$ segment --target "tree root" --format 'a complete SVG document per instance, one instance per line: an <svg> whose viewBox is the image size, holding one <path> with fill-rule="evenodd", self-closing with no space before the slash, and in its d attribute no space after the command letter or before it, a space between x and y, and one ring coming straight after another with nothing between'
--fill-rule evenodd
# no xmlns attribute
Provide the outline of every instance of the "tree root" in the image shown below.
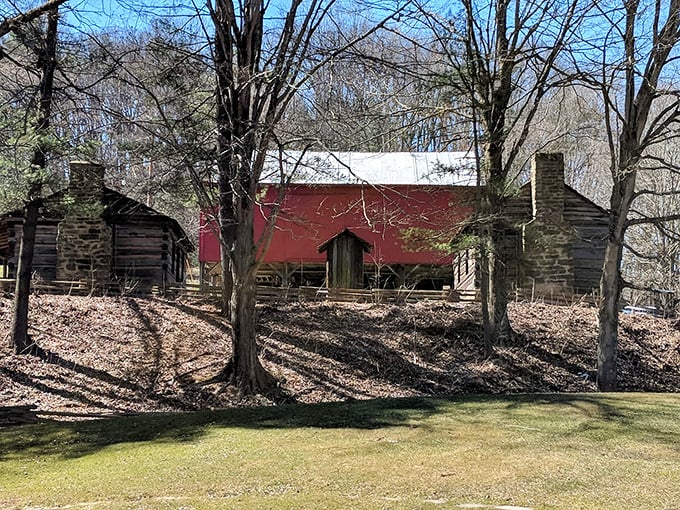
<svg viewBox="0 0 680 510"><path fill-rule="evenodd" d="M290 398L282 389L278 380L271 374L259 363L256 364L252 373L238 373L234 365L233 359L230 359L226 366L214 376L200 383L201 387L213 384L224 384L225 386L235 388L238 392L239 397L244 397L256 395L261 395L274 398L276 400L289 400Z"/></svg>

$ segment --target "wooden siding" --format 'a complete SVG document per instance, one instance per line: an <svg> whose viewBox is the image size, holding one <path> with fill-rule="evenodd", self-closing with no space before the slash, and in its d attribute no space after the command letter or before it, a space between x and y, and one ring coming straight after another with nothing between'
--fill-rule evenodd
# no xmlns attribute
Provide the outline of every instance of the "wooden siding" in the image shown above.
<svg viewBox="0 0 680 510"><path fill-rule="evenodd" d="M363 288L363 257L364 245L351 235L340 235L333 240L328 247L328 286L340 288Z"/></svg>
<svg viewBox="0 0 680 510"><path fill-rule="evenodd" d="M574 276L574 290L579 293L588 293L599 289L600 280L604 258L609 219L607 212L586 199L568 186L565 190L565 207L564 218L575 228L575 238L573 250Z"/></svg>
<svg viewBox="0 0 680 510"><path fill-rule="evenodd" d="M33 260L33 272L38 278L48 281L56 279L56 271L57 249L56 241L57 225L53 222L42 222L37 225L36 233L35 250ZM7 262L9 270L6 276L12 278L16 277L16 272L18 261L20 241L22 236L23 226L20 222L8 224L8 228L3 229L4 247L7 251Z"/></svg>
<svg viewBox="0 0 680 510"><path fill-rule="evenodd" d="M179 242L168 228L153 222L129 222L115 225L113 235L113 274L118 280L140 285L145 288L152 285L180 283L183 279L186 255Z"/></svg>

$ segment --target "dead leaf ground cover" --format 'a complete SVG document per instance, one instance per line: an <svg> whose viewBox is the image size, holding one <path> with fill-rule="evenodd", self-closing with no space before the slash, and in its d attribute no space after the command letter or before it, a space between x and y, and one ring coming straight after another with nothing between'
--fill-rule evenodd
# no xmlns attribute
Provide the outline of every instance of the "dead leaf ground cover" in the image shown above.
<svg viewBox="0 0 680 510"><path fill-rule="evenodd" d="M491 360L482 355L478 307L432 302L404 305L336 304L309 302L265 304L258 306L261 356L268 369L278 377L285 400L304 403L390 397L475 393L586 392L595 390L593 379L596 355L596 309L583 305L559 306L536 303L515 303L509 311L518 336L511 343L500 346ZM216 408L242 404L224 386L199 384L218 372L230 353L229 326L211 305L187 300L172 301L123 297L87 297L36 295L31 298L31 335L46 354L43 358L13 355L9 348L10 298L0 297L0 320L4 327L0 335L0 406L35 405L39 410L77 415L89 413L164 411ZM620 342L620 388L625 391L678 391L680 387L680 335L677 320L623 315ZM259 399L247 403L267 403Z"/></svg>

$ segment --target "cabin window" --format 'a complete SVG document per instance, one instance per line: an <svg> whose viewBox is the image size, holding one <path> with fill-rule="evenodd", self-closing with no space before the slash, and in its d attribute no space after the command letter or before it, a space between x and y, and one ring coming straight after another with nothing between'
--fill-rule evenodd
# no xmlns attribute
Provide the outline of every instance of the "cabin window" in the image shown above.
<svg viewBox="0 0 680 510"><path fill-rule="evenodd" d="M7 262L8 261L4 258L0 258L0 278L9 278L9 268Z"/></svg>

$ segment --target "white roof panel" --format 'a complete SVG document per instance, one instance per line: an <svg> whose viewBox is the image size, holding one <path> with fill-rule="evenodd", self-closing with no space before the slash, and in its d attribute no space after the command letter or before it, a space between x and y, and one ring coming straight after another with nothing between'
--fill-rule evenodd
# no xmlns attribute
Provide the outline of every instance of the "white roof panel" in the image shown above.
<svg viewBox="0 0 680 510"><path fill-rule="evenodd" d="M358 152L313 152L291 151L285 152L280 166L277 151L270 151L263 175L263 181L271 183L281 182L278 176L281 168L287 176L293 174L292 182L301 183L330 184L354 184L363 183L379 185L417 184L426 185L451 185L472 186L476 184L475 160L471 154L463 152L398 152L380 153Z"/></svg>

